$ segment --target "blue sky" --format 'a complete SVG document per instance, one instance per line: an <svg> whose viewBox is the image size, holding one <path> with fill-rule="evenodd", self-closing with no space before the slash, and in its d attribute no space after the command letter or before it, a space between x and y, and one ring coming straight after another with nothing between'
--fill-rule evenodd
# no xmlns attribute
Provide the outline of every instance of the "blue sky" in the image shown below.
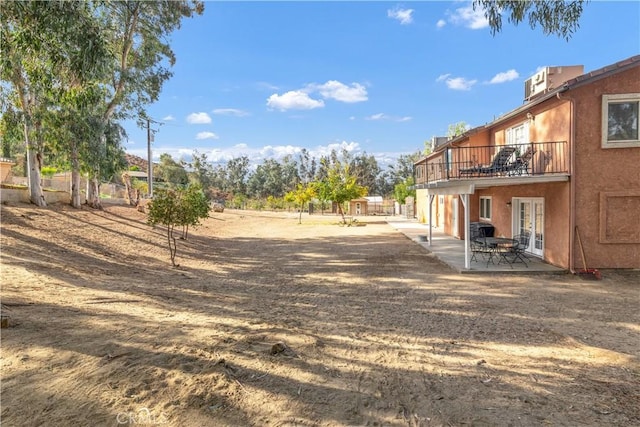
<svg viewBox="0 0 640 427"><path fill-rule="evenodd" d="M640 1L598 2L587 3L578 32L568 41L556 36L545 36L540 28L531 29L527 22L515 27L504 20L502 32L492 36L483 16L466 1L389 2L208 2L203 16L184 21L182 27L172 35L171 42L177 58L173 78L166 82L159 100L148 108L149 114L159 122L152 146L154 161L163 153L188 160L194 148L216 163L246 154L255 165L267 158L278 159L306 148L316 158L335 148L375 155L381 165L424 148L424 142L432 137L446 135L449 124L464 121L475 128L523 104L524 81L544 66L584 65L585 73L640 53ZM125 124L129 137L125 151L146 158L147 134L131 122Z"/></svg>

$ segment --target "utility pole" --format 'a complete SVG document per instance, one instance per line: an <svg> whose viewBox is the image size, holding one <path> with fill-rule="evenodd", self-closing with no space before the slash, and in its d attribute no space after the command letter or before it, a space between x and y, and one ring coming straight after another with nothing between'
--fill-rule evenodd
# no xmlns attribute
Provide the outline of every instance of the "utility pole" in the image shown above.
<svg viewBox="0 0 640 427"><path fill-rule="evenodd" d="M152 139L152 135L150 127L150 121L151 120L147 119L147 148L148 154L147 152L148 158L147 176L148 186L148 194L149 198L153 198L153 173L152 156L151 145Z"/></svg>

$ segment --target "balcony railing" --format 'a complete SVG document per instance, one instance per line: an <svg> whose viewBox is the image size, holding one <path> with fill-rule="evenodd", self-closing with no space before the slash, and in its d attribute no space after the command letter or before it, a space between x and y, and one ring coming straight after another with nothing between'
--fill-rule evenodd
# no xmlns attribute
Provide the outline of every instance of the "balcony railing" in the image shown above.
<svg viewBox="0 0 640 427"><path fill-rule="evenodd" d="M554 174L568 174L568 153L566 140L552 142L534 142L526 144L494 146L466 147L452 147L442 151L440 155L429 159L426 163L417 167L424 168L417 173L416 184L426 184L432 182L454 180L463 180L502 177L500 178L535 176Z"/></svg>

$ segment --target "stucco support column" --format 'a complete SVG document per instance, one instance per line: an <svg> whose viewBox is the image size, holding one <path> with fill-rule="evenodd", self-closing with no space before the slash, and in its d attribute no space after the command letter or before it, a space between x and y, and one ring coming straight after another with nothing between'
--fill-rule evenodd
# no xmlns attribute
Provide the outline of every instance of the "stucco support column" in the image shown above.
<svg viewBox="0 0 640 427"><path fill-rule="evenodd" d="M428 222L429 228L428 235L428 240L427 244L430 248L431 245L432 239L432 206L435 196L430 194L428 196Z"/></svg>
<svg viewBox="0 0 640 427"><path fill-rule="evenodd" d="M465 259L465 268L470 270L470 247L468 238L470 231L470 219L468 206L469 204L469 194L461 194L460 196L464 209L464 233L465 239L464 237Z"/></svg>

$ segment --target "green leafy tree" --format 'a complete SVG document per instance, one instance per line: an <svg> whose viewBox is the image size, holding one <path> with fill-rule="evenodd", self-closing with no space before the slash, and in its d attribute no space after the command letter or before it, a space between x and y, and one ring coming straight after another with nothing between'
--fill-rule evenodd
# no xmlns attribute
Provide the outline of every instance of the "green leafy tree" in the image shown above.
<svg viewBox="0 0 640 427"><path fill-rule="evenodd" d="M410 196L416 198L416 193L415 188L412 188L415 184L413 176L407 178L402 182L395 185L394 190L394 195L397 202L401 204L405 204L406 198Z"/></svg>
<svg viewBox="0 0 640 427"><path fill-rule="evenodd" d="M541 26L545 35L553 34L568 40L579 27L579 22L586 0L574 0L570 1L558 0L473 0L473 6L474 10L478 8L482 9L491 29L493 35L501 31L503 15L507 17L508 22L517 25L527 18L531 29Z"/></svg>
<svg viewBox="0 0 640 427"><path fill-rule="evenodd" d="M9 85L11 101L22 118L31 202L39 206L46 206L40 180L46 146L45 127L51 123L51 116L60 112L61 102L70 89L77 88L101 75L107 54L107 46L90 3L79 1L3 1L0 16L0 44L3 50L0 60L0 78Z"/></svg>
<svg viewBox="0 0 640 427"><path fill-rule="evenodd" d="M170 69L177 61L169 43L171 33L180 28L182 20L204 12L204 3L196 0L160 0L158 1L118 1L96 2L96 14L101 17L103 27L108 35L110 48L114 55L109 72L109 76L103 83L107 92L101 104L101 120L104 126L113 118L139 118L141 124L147 120L146 107L158 99L164 82L172 76ZM95 169L89 181L89 190L87 196L87 203L96 208L100 207L99 193L100 171ZM98 139L96 147L105 141Z"/></svg>
<svg viewBox="0 0 640 427"><path fill-rule="evenodd" d="M225 178L226 178L224 190L235 195L241 195L246 198L247 194L246 185L246 181L249 171L249 159L246 155L241 157L232 159L227 162L225 169Z"/></svg>
<svg viewBox="0 0 640 427"><path fill-rule="evenodd" d="M148 213L147 222L151 225L162 224L166 229L167 242L172 265L176 267L175 259L177 251L177 245L174 231L176 226L183 227L183 233L182 238L187 239L188 226L196 226L200 224L200 220L208 217L209 211L209 204L201 188L197 184L184 189L159 189L154 196L153 200L148 204Z"/></svg>
<svg viewBox="0 0 640 427"><path fill-rule="evenodd" d="M449 124L448 129L447 136L451 139L463 134L470 129L470 127L466 122L462 121L453 124Z"/></svg>
<svg viewBox="0 0 640 427"><path fill-rule="evenodd" d="M185 187L189 182L187 172L182 164L176 161L167 153L160 154L159 164L154 167L154 175L164 181L169 187Z"/></svg>
<svg viewBox="0 0 640 427"><path fill-rule="evenodd" d="M189 185L186 189L179 192L180 197L179 222L183 229L182 239L187 239L189 227L195 227L200 225L202 219L208 218L210 209L209 202L201 187L198 185Z"/></svg>
<svg viewBox="0 0 640 427"><path fill-rule="evenodd" d="M326 180L326 185L327 195L329 199L337 204L339 214L341 215L343 223L346 223L343 207L344 203L350 200L361 197L366 196L367 192L367 188L358 184L356 176L351 174L348 164L343 165L340 161L336 161L332 167L328 171L328 176Z"/></svg>
<svg viewBox="0 0 640 427"><path fill-rule="evenodd" d="M300 183L295 190L288 192L285 196L285 201L292 202L298 206L299 210L299 224L301 224L302 213L306 204L307 204L316 196L315 188L313 184L309 184L305 185Z"/></svg>
<svg viewBox="0 0 640 427"><path fill-rule="evenodd" d="M153 226L160 224L164 226L166 230L167 243L169 249L172 266L176 267L175 259L177 250L176 240L174 236L174 228L181 223L180 200L180 195L177 190L169 189L159 190L154 195L153 199L148 205L148 212L147 223Z"/></svg>

